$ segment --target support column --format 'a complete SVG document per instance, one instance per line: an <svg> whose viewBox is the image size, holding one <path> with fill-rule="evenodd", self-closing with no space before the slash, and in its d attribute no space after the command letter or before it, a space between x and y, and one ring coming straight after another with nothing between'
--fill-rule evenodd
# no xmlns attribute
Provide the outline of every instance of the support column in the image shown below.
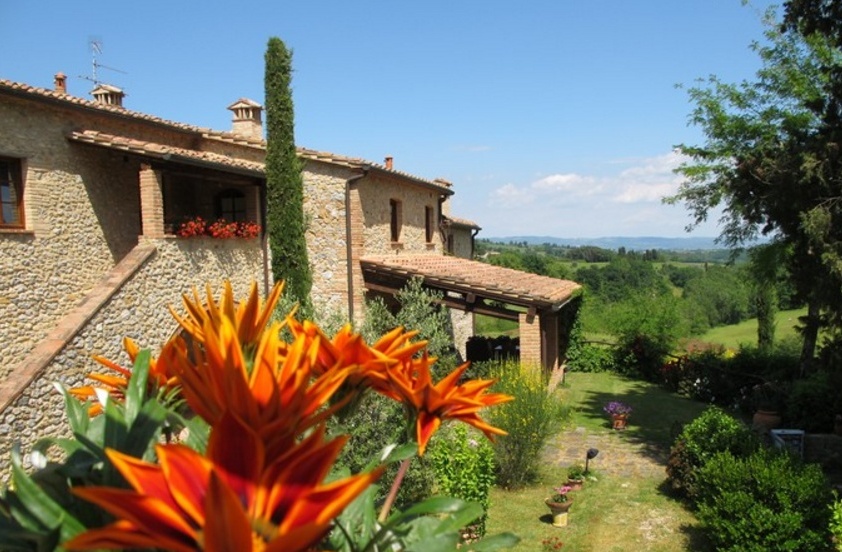
<svg viewBox="0 0 842 552"><path fill-rule="evenodd" d="M540 321L539 317L534 314L524 313L519 313L520 360L522 364L530 364L536 366L541 366L541 341L541 334Z"/></svg>
<svg viewBox="0 0 842 552"><path fill-rule="evenodd" d="M560 365L560 329L559 316L547 311L546 313L539 317L542 337L542 363L545 370L551 373L558 369Z"/></svg>
<svg viewBox="0 0 842 552"><path fill-rule="evenodd" d="M149 164L142 164L139 173L142 236L148 238L163 238L165 234L164 229L163 184L161 171L153 170Z"/></svg>

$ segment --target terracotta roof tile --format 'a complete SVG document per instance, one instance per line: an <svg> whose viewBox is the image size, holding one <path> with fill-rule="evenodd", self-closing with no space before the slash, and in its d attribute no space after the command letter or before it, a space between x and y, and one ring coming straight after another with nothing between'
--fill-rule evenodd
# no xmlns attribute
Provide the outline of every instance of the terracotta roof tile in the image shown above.
<svg viewBox="0 0 842 552"><path fill-rule="evenodd" d="M218 141L265 150L265 141L257 138L248 138L232 132L214 130L172 121L128 109L122 106L108 105L92 100L48 89L33 86L0 78L0 94L4 93L64 104L83 109L87 109L165 126L182 131L197 134L206 139ZM389 170L385 166L358 158L349 157L303 148L296 148L300 157L357 169L372 169L401 176L429 188L435 188L447 194L452 194L449 184L425 179L400 171ZM241 97L233 106L241 102L253 102L256 106L260 104Z"/></svg>
<svg viewBox="0 0 842 552"><path fill-rule="evenodd" d="M459 218L451 216L446 216L445 219L449 221L454 225L461 226L478 229L482 228L475 222L467 219Z"/></svg>
<svg viewBox="0 0 842 552"><path fill-rule="evenodd" d="M200 162L224 168L238 169L260 174L264 174L264 163L248 161L215 153L188 149L112 135L92 130L74 131L68 134L68 139L75 142L93 145L158 158L166 156L174 157L178 160Z"/></svg>
<svg viewBox="0 0 842 552"><path fill-rule="evenodd" d="M364 271L383 276L389 276L409 279L413 276L422 276L427 283L450 290L465 293L469 292L494 299L543 308L558 308L578 293L581 287L578 283L524 272L461 258L439 255L384 255L380 256L366 256L360 260Z"/></svg>
<svg viewBox="0 0 842 552"><path fill-rule="evenodd" d="M349 157L326 152L303 148L297 148L298 155L303 158L360 170L367 170L374 169L380 172L397 175L414 181L426 187L436 189L444 193L449 195L453 194L449 184L445 185L439 180L432 181L401 171L390 169L381 164L371 162L361 158Z"/></svg>

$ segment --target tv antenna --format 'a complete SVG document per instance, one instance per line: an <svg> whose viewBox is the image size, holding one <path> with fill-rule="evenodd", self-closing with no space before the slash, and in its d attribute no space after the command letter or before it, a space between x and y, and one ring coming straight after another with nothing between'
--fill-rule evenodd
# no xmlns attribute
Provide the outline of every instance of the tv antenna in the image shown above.
<svg viewBox="0 0 842 552"><path fill-rule="evenodd" d="M90 38L88 42L91 51L92 59L92 73L90 77L86 76L81 76L80 78L91 81L97 86L104 83L98 78L98 69L105 69L123 74L127 74L126 72L116 68L105 65L99 62L97 56L101 56L103 52L102 40L98 38Z"/></svg>

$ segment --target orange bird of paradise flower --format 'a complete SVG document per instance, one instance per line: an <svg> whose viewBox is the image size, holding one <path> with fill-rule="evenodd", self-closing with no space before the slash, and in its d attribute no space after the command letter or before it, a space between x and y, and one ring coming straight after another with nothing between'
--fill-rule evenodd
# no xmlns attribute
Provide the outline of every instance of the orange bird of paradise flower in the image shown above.
<svg viewBox="0 0 842 552"><path fill-rule="evenodd" d="M349 368L348 380L352 387L361 384L386 381L385 368L410 359L427 345L427 341L410 341L419 333L415 331L404 331L403 327L398 327L383 336L372 345L367 345L360 334L352 332L350 324L347 324L336 333L332 339L328 338L317 325L307 320L300 322L288 315L286 323L293 336L297 338L303 336L308 342L316 342L318 346L317 358L312 367L314 374L318 376L329 370Z"/></svg>
<svg viewBox="0 0 842 552"><path fill-rule="evenodd" d="M458 367L438 382L433 384L430 371L431 360L426 354L420 359L408 360L388 369L389 382L387 386L376 387L378 392L403 403L407 409L415 414L416 436L420 456L424 454L428 442L444 420L452 419L459 420L480 430L492 441L495 435L506 435L505 431L490 425L479 416L479 411L486 407L515 400L511 395L485 392L495 383L495 380L471 380L459 385L458 381L470 364L466 363Z"/></svg>
<svg viewBox="0 0 842 552"><path fill-rule="evenodd" d="M186 295L181 296L188 315L181 317L171 305L170 312L182 328L190 334L195 341L203 344L206 340L204 329L209 321L212 327L218 327L222 319L226 318L233 323L240 343L247 352L253 351L270 320L284 287L284 282L278 282L271 291L265 302L261 301L256 282L251 284L248 300L236 303L230 280L223 283L223 292L218 304L214 298L210 285L206 285L206 303L202 303L197 290L193 289L193 300Z"/></svg>
<svg viewBox="0 0 842 552"><path fill-rule="evenodd" d="M64 545L67 550L142 548L162 548L176 552L210 551L219 552L294 552L308 550L326 534L333 518L381 475L382 468L328 483L323 482L345 443L345 436L325 443L323 425L299 443L282 459L270 457L255 432L232 415L226 414L211 434L206 458L184 445L157 445L159 464L152 464L108 449L107 455L132 489L100 487L74 488L74 494L98 505L116 517L117 522L78 535Z"/></svg>
<svg viewBox="0 0 842 552"><path fill-rule="evenodd" d="M279 324L274 324L260 335L252 361L246 359L235 325L225 315L215 320L206 319L202 331L205 342L202 347L193 347L192 356L188 353L186 345L181 339L172 345L176 352L168 356L175 365L171 368L180 378L182 396L193 411L211 425L216 425L225 413L230 411L259 434L272 455L283 455L298 436L325 420L335 411L331 408L324 408L346 377L346 372L341 370L329 371L313 379L310 366L316 361L317 343L309 344L301 337L287 347L282 347Z"/></svg>
<svg viewBox="0 0 842 552"><path fill-rule="evenodd" d="M94 360L117 373L117 375L95 373L88 375L88 378L100 383L105 391L114 399L120 401L124 399L125 391L132 374L132 370L124 367L102 356L93 356ZM150 359L149 368L149 385L155 387L173 387L177 385L177 378L168 370L169 363L156 361L156 359ZM88 415L92 417L102 413L102 406L96 399L96 386L89 385L70 389L69 393L83 401L94 400L88 410ZM123 346L133 365L141 349L134 341L127 337L123 341Z"/></svg>

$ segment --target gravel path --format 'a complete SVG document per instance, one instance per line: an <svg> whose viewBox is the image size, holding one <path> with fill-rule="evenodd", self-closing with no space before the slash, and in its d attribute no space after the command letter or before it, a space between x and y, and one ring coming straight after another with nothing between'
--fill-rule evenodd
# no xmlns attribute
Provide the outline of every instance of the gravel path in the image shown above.
<svg viewBox="0 0 842 552"><path fill-rule="evenodd" d="M595 447L599 452L598 456L590 462L590 467L603 474L627 477L666 478L665 469L668 452L643 442L636 442L618 434L620 432L610 429L594 431L579 427L564 431L554 437L548 442L544 453L547 460L551 465L564 469L575 463L584 463L587 450Z"/></svg>

